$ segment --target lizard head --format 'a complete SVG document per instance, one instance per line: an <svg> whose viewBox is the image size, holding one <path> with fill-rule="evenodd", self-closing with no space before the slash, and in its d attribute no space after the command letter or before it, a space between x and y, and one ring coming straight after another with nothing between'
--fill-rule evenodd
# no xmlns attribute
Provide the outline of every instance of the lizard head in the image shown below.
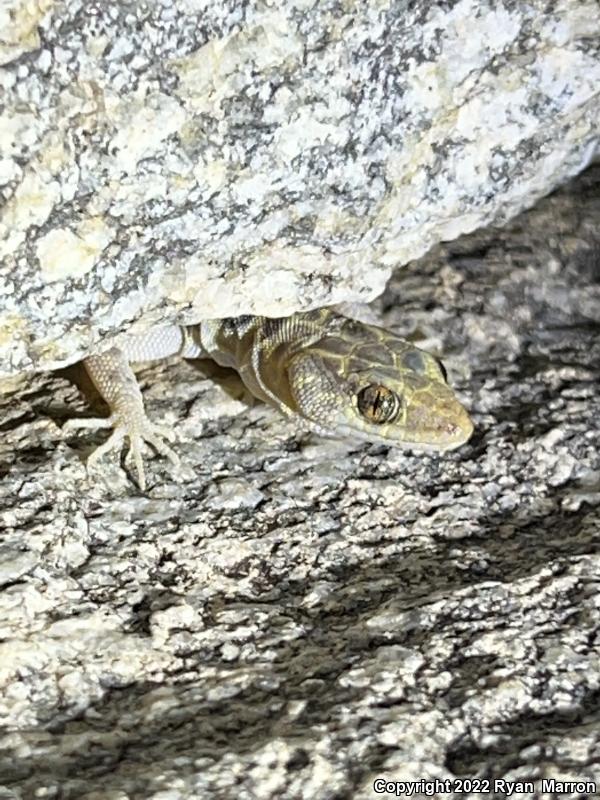
<svg viewBox="0 0 600 800"><path fill-rule="evenodd" d="M300 350L291 358L287 369L290 389L298 413L319 429L330 430L371 440L435 450L451 450L465 443L473 433L473 423L447 383L444 367L439 360L386 330L338 316L335 328L327 330L323 337Z"/></svg>

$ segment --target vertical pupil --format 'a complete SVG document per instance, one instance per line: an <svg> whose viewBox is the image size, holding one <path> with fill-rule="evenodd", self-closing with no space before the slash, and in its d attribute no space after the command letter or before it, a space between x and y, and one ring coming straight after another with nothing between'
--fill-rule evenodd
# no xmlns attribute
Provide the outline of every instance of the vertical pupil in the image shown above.
<svg viewBox="0 0 600 800"><path fill-rule="evenodd" d="M357 397L358 409L363 416L375 423L382 423L390 421L395 415L399 405L399 401L396 395L390 390L383 386L375 384L371 384L360 391Z"/></svg>

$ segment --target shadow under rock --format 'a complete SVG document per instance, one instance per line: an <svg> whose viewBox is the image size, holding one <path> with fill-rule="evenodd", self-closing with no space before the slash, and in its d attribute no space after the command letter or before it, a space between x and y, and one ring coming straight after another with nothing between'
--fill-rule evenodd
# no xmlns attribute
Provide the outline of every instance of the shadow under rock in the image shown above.
<svg viewBox="0 0 600 800"><path fill-rule="evenodd" d="M493 732L494 744L478 746L469 736L461 739L450 747L445 765L454 775L491 779L503 777L518 770L519 780L530 779L525 770L529 767L531 779L536 777L540 768L543 774L556 775L557 769L561 769L574 780L598 780L597 761L590 759L589 764L583 764L581 758L573 759L559 753L563 738L577 734L595 736L597 741L600 727L600 691L591 692L579 707L544 715L530 713L510 722L495 726ZM548 774L543 771L544 762L552 766Z"/></svg>

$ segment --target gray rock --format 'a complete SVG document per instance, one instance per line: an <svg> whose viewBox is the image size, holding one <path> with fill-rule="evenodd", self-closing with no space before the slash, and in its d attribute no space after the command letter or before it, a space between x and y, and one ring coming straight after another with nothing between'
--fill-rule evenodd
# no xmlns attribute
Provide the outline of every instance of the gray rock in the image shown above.
<svg viewBox="0 0 600 800"><path fill-rule="evenodd" d="M398 272L376 308L387 324L441 355L477 421L474 440L460 451L438 456L298 434L290 423L262 405L247 408L189 363L146 370L141 374L151 417L173 423L190 476L174 481L161 458L148 461L149 492L141 496L113 458L88 478L81 459L105 434L62 438L59 424L84 402L64 376L36 375L21 394L0 397L0 519L4 584L0 594L0 797L105 800L344 798L373 799L373 781L468 778L535 781L519 798L543 798L541 778L598 780L600 663L599 634L600 432L598 422L600 359L600 166L502 229L491 228L439 248Z"/></svg>
<svg viewBox="0 0 600 800"><path fill-rule="evenodd" d="M600 35L597 0L407 2L346 3L297 0L277 4L183 0L177 3L39 2L6 1L0 11L2 116L0 120L0 183L3 201L0 223L0 377L24 370L50 368L77 360L104 338L166 319L188 321L246 313L285 314L301 308L374 298L381 292L392 268L421 255L432 245L491 222L507 220L587 164L599 142Z"/></svg>

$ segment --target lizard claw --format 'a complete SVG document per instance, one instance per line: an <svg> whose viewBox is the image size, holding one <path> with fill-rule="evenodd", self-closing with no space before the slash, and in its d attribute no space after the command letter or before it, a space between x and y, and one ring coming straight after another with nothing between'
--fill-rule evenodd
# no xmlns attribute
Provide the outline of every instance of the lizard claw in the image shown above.
<svg viewBox="0 0 600 800"><path fill-rule="evenodd" d="M151 423L147 417L125 420L116 413L107 418L69 420L64 426L66 430L114 427L113 432L106 441L95 449L87 459L88 473L106 453L120 448L126 437L129 441L128 458L133 460L137 474L140 488L143 492L146 487L142 450L144 442L150 443L161 455L166 457L176 466L180 466L180 460L177 454L165 443L165 439L172 442L175 438L174 432L166 427Z"/></svg>

